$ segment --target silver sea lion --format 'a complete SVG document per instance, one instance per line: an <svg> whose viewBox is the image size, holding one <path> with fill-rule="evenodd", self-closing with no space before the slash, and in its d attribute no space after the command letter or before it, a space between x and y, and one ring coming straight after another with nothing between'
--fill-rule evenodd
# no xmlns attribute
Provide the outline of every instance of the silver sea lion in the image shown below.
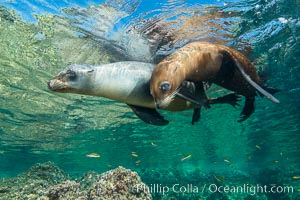
<svg viewBox="0 0 300 200"><path fill-rule="evenodd" d="M150 92L150 78L155 65L148 63L129 61L125 62L120 62L96 66L88 65L79 65L75 64L69 66L63 70L56 76L48 82L48 88L53 91L64 93L72 93L103 97L118 101L123 102L130 106L136 115L145 122L154 125L165 125L169 123L156 111L155 103ZM173 111L181 111L191 109L198 111L203 104L202 102L208 102L209 104L222 103L228 103L235 107L240 97L232 93L225 96L213 99L207 98L204 91L201 94L198 90L197 93L194 84L186 81L174 99L164 110ZM199 120L198 112L194 112L193 123Z"/></svg>

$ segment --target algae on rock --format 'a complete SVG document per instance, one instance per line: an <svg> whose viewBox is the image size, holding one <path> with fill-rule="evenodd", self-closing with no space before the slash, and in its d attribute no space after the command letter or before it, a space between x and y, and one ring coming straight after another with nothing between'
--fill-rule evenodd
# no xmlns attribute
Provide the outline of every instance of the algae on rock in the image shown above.
<svg viewBox="0 0 300 200"><path fill-rule="evenodd" d="M152 198L148 187L141 180L137 173L122 167L117 168L101 174L91 172L76 180L72 180L69 176L51 162L40 164L38 164L32 167L28 170L15 178L2 179L0 182L0 199L28 199L51 200L56 200L65 199L72 200L79 199L83 200L87 199L108 200L106 199L143 200L151 200ZM136 190L137 186L142 186L143 190Z"/></svg>

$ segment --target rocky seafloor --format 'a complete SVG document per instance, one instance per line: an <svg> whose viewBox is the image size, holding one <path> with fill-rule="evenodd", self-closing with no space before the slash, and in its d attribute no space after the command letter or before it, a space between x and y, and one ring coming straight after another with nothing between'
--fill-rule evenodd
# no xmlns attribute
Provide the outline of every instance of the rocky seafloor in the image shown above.
<svg viewBox="0 0 300 200"><path fill-rule="evenodd" d="M141 180L137 173L122 167L119 167L101 174L98 174L94 172L89 172L79 179L73 180L64 172L52 163L48 162L42 164L38 164L32 167L28 170L15 178L2 179L0 182L0 199L35 199L44 200L67 199L73 200L95 199L100 200L115 199L145 200L152 199L151 195L148 189L138 191L137 186L147 188L147 187Z"/></svg>
<svg viewBox="0 0 300 200"><path fill-rule="evenodd" d="M185 172L177 170L162 170L158 171L148 170L140 170L138 175L138 173L120 166L115 169L100 174L95 172L89 172L80 177L75 179L71 177L51 162L48 162L40 164L36 164L26 171L16 177L0 179L0 200L20 199L33 200L78 200L148 200L152 199L163 200L190 200L194 199L209 200L229 200L233 199L250 200L277 200L300 199L298 188L300 186L298 180L292 180L291 176L286 176L281 170L266 170L261 172L259 179L255 179L237 174L232 177L225 178L214 174L206 174L199 170L186 174ZM227 185L238 185L247 183L247 188L256 185L265 185L271 182L277 185L294 185L294 191L289 193L259 193L255 194L247 192L239 192L233 193L201 191L203 185L209 182L213 185L224 187ZM172 190L174 183L177 191ZM170 189L170 191L164 192L164 188ZM176 183L181 183L177 187ZM140 177L141 176L144 182L143 183Z"/></svg>

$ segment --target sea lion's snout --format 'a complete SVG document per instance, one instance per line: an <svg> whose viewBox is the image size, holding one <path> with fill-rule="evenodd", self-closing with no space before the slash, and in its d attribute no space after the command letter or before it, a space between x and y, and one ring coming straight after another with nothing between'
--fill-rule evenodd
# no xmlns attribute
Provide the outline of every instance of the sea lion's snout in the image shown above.
<svg viewBox="0 0 300 200"><path fill-rule="evenodd" d="M48 89L53 90L51 91L55 91L55 85L53 80L51 80L47 82Z"/></svg>
<svg viewBox="0 0 300 200"><path fill-rule="evenodd" d="M158 109L166 109L171 103L174 99L175 98L175 94L170 94L172 95L167 96L163 99L154 99L155 103L155 107Z"/></svg>
<svg viewBox="0 0 300 200"><path fill-rule="evenodd" d="M54 88L55 83L54 85L53 80L51 80L47 82L48 89L52 90L52 91L56 90Z"/></svg>
<svg viewBox="0 0 300 200"><path fill-rule="evenodd" d="M162 107L161 103L157 102L155 102L155 106L157 109L161 109Z"/></svg>
<svg viewBox="0 0 300 200"><path fill-rule="evenodd" d="M67 88L66 84L65 84L61 81L57 79L53 79L47 82L47 84L48 88L52 91L58 92L62 92Z"/></svg>
<svg viewBox="0 0 300 200"><path fill-rule="evenodd" d="M48 89L52 90L51 89L51 81L48 81L47 83Z"/></svg>

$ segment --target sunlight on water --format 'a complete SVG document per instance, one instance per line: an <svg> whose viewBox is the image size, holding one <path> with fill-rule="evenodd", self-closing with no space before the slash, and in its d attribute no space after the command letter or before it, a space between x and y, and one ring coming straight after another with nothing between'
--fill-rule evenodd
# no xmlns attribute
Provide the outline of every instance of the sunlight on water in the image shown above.
<svg viewBox="0 0 300 200"><path fill-rule="evenodd" d="M13 1L0 2L0 89L1 93L0 104L0 177L14 176L37 162L53 161L73 176L78 176L89 170L101 172L114 168L120 165L137 171L148 184L158 181L171 183L172 177L175 173L185 182L200 170L205 180L214 180L225 175L225 181L237 181L249 180L260 183L277 176L278 183L291 184L299 188L299 182L291 179L293 175L299 174L300 150L299 136L300 130L299 123L300 119L298 98L300 91L299 86L300 62L298 58L300 35L299 4L292 1L270 1L228 2L216 1L212 3L175 0L154 3L149 1L114 1L86 3L62 1L51 1L47 4L43 4L39 1L21 1L20 5ZM192 111L173 113L165 111L159 112L171 122L168 126L160 127L148 125L139 120L125 104L98 97L54 93L48 90L46 82L69 64L100 64L128 60L151 62L158 62L166 55L190 41L197 40L215 41L235 47L251 58L268 85L282 90L275 96L282 102L276 105L264 98L257 97L255 113L246 122L237 123L242 107L234 108L229 105L213 105L211 109L202 109L200 122L191 126ZM224 90L213 86L208 93L212 98L225 94ZM91 159L85 155L93 153L99 154L101 158ZM274 175L272 170L280 171ZM28 8L28 12L21 11Z"/></svg>

